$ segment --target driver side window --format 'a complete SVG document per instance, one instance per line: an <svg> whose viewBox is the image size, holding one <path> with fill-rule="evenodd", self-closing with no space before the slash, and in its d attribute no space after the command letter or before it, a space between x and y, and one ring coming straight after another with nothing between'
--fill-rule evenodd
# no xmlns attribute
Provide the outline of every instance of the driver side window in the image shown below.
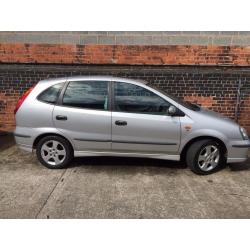
<svg viewBox="0 0 250 250"><path fill-rule="evenodd" d="M165 100L154 93L142 87L133 84L122 82L116 82L114 85L114 110L118 112L139 113L144 114L167 115L167 111L171 104Z"/></svg>

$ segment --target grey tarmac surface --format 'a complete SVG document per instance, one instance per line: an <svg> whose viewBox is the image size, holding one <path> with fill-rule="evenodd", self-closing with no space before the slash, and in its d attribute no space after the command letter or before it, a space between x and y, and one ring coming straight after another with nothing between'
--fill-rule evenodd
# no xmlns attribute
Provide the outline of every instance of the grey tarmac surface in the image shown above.
<svg viewBox="0 0 250 250"><path fill-rule="evenodd" d="M61 170L49 170L39 164L35 156L20 150L14 145L13 138L9 136L0 136L0 218L250 218L250 159L243 164L239 164L228 167L212 175L200 176L194 174L179 162L130 158L79 158L74 160L70 168Z"/></svg>

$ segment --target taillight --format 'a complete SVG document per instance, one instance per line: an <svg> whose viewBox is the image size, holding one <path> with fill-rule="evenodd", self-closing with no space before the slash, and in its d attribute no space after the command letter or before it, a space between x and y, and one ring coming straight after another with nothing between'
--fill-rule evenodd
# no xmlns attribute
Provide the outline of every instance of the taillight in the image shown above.
<svg viewBox="0 0 250 250"><path fill-rule="evenodd" d="M31 88L24 93L20 98L17 103L14 111L14 114L16 114L16 113L21 106L22 104L31 92L32 91L34 87Z"/></svg>

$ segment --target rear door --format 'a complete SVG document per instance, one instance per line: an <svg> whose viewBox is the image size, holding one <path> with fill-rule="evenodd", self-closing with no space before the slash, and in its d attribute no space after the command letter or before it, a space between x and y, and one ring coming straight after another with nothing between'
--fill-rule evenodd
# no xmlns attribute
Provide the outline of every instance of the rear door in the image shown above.
<svg viewBox="0 0 250 250"><path fill-rule="evenodd" d="M113 96L112 129L112 150L136 153L177 153L180 142L180 118L178 117L169 116L167 113L170 103L146 88L134 84L122 82L113 82Z"/></svg>
<svg viewBox="0 0 250 250"><path fill-rule="evenodd" d="M85 81L74 81L67 83L66 89L64 90L59 99L59 105L56 105L53 112L53 120L56 127L59 130L73 141L75 146L75 150L79 151L94 150L106 151L111 149L111 113L109 109L109 82L105 81L83 80Z"/></svg>

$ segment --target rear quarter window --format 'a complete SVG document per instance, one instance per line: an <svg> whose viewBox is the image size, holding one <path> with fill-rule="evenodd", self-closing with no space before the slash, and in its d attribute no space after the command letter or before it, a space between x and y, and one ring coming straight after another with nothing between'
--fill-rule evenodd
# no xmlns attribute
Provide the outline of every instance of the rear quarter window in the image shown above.
<svg viewBox="0 0 250 250"><path fill-rule="evenodd" d="M43 102L54 104L56 103L60 93L64 84L65 83L58 83L60 84L56 84L50 87L44 91L39 95L37 99Z"/></svg>

